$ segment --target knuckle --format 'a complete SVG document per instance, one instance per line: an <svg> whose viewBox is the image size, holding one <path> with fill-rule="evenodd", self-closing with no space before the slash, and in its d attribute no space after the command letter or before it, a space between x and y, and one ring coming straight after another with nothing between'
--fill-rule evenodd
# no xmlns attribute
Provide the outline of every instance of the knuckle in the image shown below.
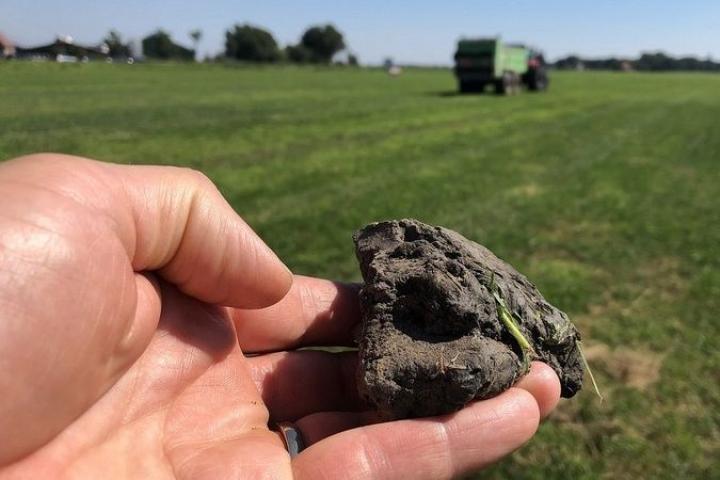
<svg viewBox="0 0 720 480"><path fill-rule="evenodd" d="M182 175L186 178L189 183L200 190L205 190L209 188L215 190L215 185L213 181L203 172L199 170L192 168L181 168Z"/></svg>

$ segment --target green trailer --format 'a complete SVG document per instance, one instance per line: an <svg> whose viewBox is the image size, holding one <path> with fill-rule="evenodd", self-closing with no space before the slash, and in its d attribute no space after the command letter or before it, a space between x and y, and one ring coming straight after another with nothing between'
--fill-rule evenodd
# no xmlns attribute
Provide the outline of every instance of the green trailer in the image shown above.
<svg viewBox="0 0 720 480"><path fill-rule="evenodd" d="M458 43L457 50L455 54L455 66L454 71L457 78L460 92L483 92L490 84L498 94L512 94L518 92L522 84L532 91L545 91L549 81L546 70L544 59L541 53L521 45L504 44L499 38L482 38L480 39L461 39Z"/></svg>

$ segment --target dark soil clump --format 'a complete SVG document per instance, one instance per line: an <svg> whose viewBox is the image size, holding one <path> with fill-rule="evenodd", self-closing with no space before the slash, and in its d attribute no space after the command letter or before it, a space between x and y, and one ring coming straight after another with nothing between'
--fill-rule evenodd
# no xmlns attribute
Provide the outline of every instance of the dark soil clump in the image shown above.
<svg viewBox="0 0 720 480"><path fill-rule="evenodd" d="M408 219L370 224L354 234L356 251L365 283L360 293L363 321L358 372L358 385L361 395L386 418L401 418L437 415L457 410L473 400L491 397L507 389L526 373L531 359L541 360L553 368L561 380L563 397L572 397L582 386L583 367L578 345L579 333L563 312L549 304L527 279L484 247L465 238L453 231ZM508 328L508 320L517 327L520 338ZM522 338L529 344L522 348Z"/></svg>

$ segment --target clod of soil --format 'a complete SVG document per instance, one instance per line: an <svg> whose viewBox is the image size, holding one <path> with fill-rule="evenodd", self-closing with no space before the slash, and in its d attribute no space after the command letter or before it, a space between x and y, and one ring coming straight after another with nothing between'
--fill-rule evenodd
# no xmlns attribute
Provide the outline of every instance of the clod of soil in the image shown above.
<svg viewBox="0 0 720 480"><path fill-rule="evenodd" d="M415 220L407 219L370 224L354 234L356 252L365 283L360 293L363 320L359 346L358 388L362 396L386 418L402 418L436 415L458 410L471 401L491 397L507 389L528 371L530 359L538 359L550 365L560 377L563 397L572 397L582 386L583 366L578 345L580 335L565 313L550 305L531 282L484 247L448 229L427 225Z"/></svg>

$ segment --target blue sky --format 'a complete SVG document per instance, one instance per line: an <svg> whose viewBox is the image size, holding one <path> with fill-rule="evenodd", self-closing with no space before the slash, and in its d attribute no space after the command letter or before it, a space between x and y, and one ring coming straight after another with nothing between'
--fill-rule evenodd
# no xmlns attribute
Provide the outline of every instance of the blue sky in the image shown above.
<svg viewBox="0 0 720 480"><path fill-rule="evenodd" d="M551 59L573 53L589 57L610 56L634 56L643 51L660 49L678 55L711 56L720 61L720 0L658 0L592 1L580 0L408 1L351 1L314 0L297 2L270 0L243 1L137 0L102 1L96 0L0 0L0 30L21 45L48 42L57 34L72 35L78 42L96 43L113 27L129 38L138 39L159 27L165 28L181 43L190 44L187 33L198 27L205 33L199 49L201 54L215 54L223 48L224 31L233 24L249 22L270 29L282 45L295 42L309 24L332 22L345 34L347 42L363 63L379 63L388 56L399 62L425 64L449 64L455 42L461 36L481 36L501 34L508 41L526 42L542 48Z"/></svg>

